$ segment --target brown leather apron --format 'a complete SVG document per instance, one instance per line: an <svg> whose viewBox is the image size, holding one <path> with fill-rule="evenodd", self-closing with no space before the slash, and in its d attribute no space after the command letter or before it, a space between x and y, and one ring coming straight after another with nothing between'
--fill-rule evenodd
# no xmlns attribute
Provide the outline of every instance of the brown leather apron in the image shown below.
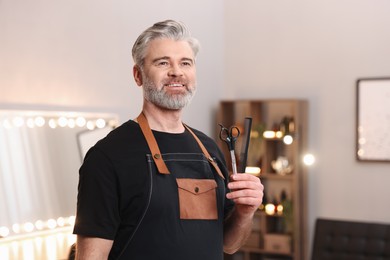
<svg viewBox="0 0 390 260"><path fill-rule="evenodd" d="M147 154L148 170L150 177L150 198L141 222L132 236L126 248L122 253L120 259L151 260L200 260L223 260L223 230L225 186L223 175L215 161L210 155L197 136L185 125L186 129L194 137L202 152L177 153L161 154L157 142L143 114L141 114L137 120L151 150L151 154Z"/></svg>

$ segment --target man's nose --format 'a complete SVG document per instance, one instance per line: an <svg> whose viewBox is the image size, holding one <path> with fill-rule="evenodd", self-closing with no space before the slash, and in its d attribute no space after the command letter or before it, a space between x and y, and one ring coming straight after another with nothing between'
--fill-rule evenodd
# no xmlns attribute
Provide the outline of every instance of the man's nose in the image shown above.
<svg viewBox="0 0 390 260"><path fill-rule="evenodd" d="M181 76L183 75L183 71L182 70L178 64L175 64L171 66L168 72L168 76Z"/></svg>

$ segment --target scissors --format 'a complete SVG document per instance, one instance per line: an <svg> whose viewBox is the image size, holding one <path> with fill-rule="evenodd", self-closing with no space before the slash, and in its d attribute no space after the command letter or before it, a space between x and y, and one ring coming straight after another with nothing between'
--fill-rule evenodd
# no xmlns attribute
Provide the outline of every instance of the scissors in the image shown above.
<svg viewBox="0 0 390 260"><path fill-rule="evenodd" d="M219 133L219 138L226 143L230 152L231 159L232 163L232 168L233 174L237 174L237 167L235 155L235 145L236 141L240 134L239 128L235 126L231 126L229 129L225 127L221 124L218 125L221 127L220 135Z"/></svg>

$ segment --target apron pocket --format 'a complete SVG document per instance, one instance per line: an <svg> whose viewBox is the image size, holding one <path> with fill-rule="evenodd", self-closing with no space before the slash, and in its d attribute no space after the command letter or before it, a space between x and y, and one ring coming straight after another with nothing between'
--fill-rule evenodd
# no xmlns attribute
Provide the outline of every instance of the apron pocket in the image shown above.
<svg viewBox="0 0 390 260"><path fill-rule="evenodd" d="M179 199L180 219L199 219L214 220L218 219L217 205L216 196L216 192L217 184L215 180L211 179L197 179L181 178L177 178L178 191Z"/></svg>

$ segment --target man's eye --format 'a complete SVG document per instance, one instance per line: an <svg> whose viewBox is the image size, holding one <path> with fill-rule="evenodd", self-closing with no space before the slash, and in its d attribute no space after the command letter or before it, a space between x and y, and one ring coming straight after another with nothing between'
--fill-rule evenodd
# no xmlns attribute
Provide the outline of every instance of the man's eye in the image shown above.
<svg viewBox="0 0 390 260"><path fill-rule="evenodd" d="M168 64L168 62L166 61L161 61L156 64L159 66L167 66Z"/></svg>
<svg viewBox="0 0 390 260"><path fill-rule="evenodd" d="M182 66L192 66L192 63L190 62L182 62Z"/></svg>

